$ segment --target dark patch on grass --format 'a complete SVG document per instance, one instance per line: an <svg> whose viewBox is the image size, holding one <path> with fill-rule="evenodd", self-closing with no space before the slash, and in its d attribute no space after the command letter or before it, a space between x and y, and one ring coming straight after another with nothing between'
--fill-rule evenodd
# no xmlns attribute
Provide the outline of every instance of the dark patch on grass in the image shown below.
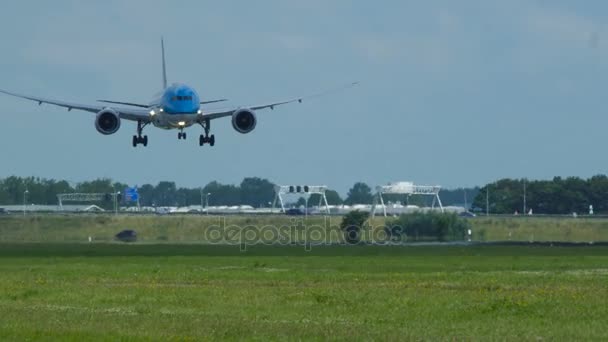
<svg viewBox="0 0 608 342"><path fill-rule="evenodd" d="M345 245L315 246L309 251L305 250L304 246L248 246L247 250L242 250L239 246L225 245L158 244L137 244L127 245L111 243L77 244L49 243L0 243L0 257L99 257L132 256L152 257L163 256L292 256L296 257L325 256L367 256L444 256L448 257L469 256L566 256L570 255L587 256L608 256L608 247L603 245L584 245L569 247L533 244L528 246L524 245L497 245L447 246L383 246L363 245L351 246Z"/></svg>

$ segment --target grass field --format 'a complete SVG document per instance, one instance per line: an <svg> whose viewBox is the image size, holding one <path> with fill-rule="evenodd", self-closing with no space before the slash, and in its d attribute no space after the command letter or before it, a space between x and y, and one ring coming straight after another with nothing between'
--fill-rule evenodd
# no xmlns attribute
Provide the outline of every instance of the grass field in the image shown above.
<svg viewBox="0 0 608 342"><path fill-rule="evenodd" d="M480 241L557 241L582 242L591 242L608 241L608 219L604 218L563 218L525 217L480 217L470 221L473 229L473 239Z"/></svg>
<svg viewBox="0 0 608 342"><path fill-rule="evenodd" d="M292 218L288 217L112 216L101 215L83 216L40 215L0 217L0 340L185 340L246 339L271 340L330 339L336 340L369 339L408 339L591 340L608 339L608 247L422 246L252 246L211 244L209 232L218 227L230 231L230 227L277 227L287 241L300 241L310 227L319 227L320 231L339 232L340 217ZM500 218L470 219L474 241L568 241L573 242L608 241L608 219ZM113 242L113 236L122 229L135 229L138 234L138 243L128 245ZM373 227L382 227L384 218L373 220Z"/></svg>
<svg viewBox="0 0 608 342"><path fill-rule="evenodd" d="M291 340L308 339L359 340L376 339L571 340L598 340L608 338L608 247L543 248L535 247L403 247L349 246L316 247L308 252L299 247L253 247L242 253L238 247L174 244L68 244L0 243L0 340L177 340L226 339Z"/></svg>
<svg viewBox="0 0 608 342"><path fill-rule="evenodd" d="M308 227L320 227L323 231L332 232L330 241L337 241L341 235L339 227L342 217L331 217L325 218L316 216L305 219L301 217L273 216L229 216L225 217L207 216L130 216L97 215L67 216L57 215L21 216L0 216L0 242L10 243L21 242L52 242L67 243L86 242L90 236L95 242L112 242L115 234L124 229L133 229L137 231L139 241L145 243L209 243L209 231L214 228L247 227L263 228L268 227L278 228L293 240L297 234L302 234ZM575 218L480 217L469 220L473 233L472 238L476 241L529 241L608 242L608 218ZM377 218L372 221L372 227L381 228L385 223L384 218Z"/></svg>

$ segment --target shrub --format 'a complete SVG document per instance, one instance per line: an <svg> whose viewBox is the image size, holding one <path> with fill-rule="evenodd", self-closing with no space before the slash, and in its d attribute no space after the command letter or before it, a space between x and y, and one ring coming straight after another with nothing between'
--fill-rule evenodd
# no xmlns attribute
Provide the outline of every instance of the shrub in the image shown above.
<svg viewBox="0 0 608 342"><path fill-rule="evenodd" d="M356 244L360 242L361 238L361 230L369 216L370 213L364 212L358 211L353 211L344 216L340 225L341 229L344 231L345 237L345 241L350 244Z"/></svg>
<svg viewBox="0 0 608 342"><path fill-rule="evenodd" d="M137 234L135 231L131 230L124 230L115 235L116 239L123 242L135 242L137 239Z"/></svg>
<svg viewBox="0 0 608 342"><path fill-rule="evenodd" d="M466 232L470 227L469 222L465 219L460 217L454 213L421 212L417 212L412 214L404 214L393 221L390 225L393 239L403 239L402 233L410 240L417 241L452 241L463 240ZM395 233L401 234L396 237Z"/></svg>

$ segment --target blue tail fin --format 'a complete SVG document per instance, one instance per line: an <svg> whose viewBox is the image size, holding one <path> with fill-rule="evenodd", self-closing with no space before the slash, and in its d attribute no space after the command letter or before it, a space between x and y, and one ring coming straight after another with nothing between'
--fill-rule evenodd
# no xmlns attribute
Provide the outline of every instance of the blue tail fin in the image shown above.
<svg viewBox="0 0 608 342"><path fill-rule="evenodd" d="M162 57L162 61L163 85L163 89L166 89L167 87L167 79L166 70L165 53L164 44L164 40L161 36L161 43Z"/></svg>

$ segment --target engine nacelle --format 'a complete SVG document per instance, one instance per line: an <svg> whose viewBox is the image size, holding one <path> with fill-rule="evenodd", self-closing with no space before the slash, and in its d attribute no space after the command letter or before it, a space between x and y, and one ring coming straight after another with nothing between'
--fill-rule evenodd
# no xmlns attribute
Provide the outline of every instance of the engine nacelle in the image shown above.
<svg viewBox="0 0 608 342"><path fill-rule="evenodd" d="M233 113L232 118L232 125L235 130L240 133L245 134L250 133L256 127L257 121L256 117L255 112L249 109L240 109Z"/></svg>
<svg viewBox="0 0 608 342"><path fill-rule="evenodd" d="M110 135L115 133L119 130L121 121L120 120L119 113L112 109L104 109L97 114L95 121L95 126L98 132L104 135Z"/></svg>

